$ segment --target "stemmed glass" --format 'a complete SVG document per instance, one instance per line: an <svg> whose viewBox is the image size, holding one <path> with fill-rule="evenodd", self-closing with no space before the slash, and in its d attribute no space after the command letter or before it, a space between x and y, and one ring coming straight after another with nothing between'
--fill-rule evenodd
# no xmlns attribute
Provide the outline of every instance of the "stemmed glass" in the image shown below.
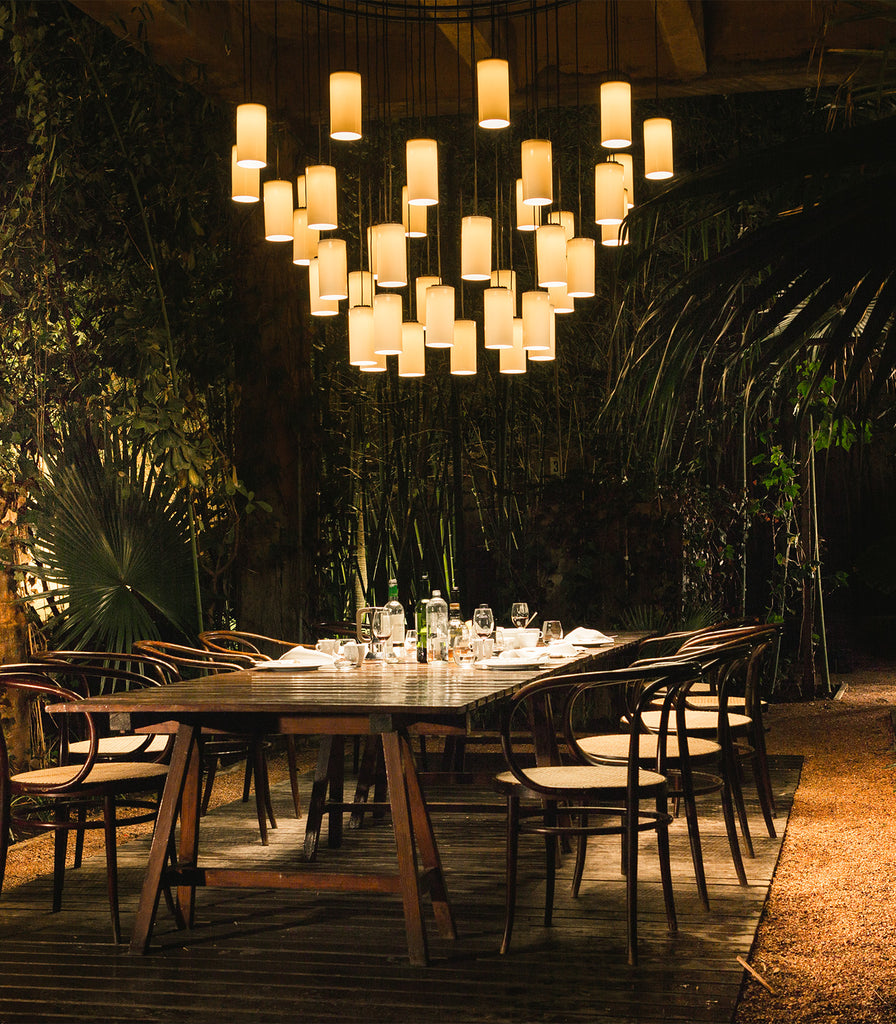
<svg viewBox="0 0 896 1024"><path fill-rule="evenodd" d="M545 620L542 625L542 639L545 645L562 640L563 636L563 631L561 622L557 620Z"/></svg>
<svg viewBox="0 0 896 1024"><path fill-rule="evenodd" d="M372 638L377 642L377 653L373 656L382 661L387 660L385 652L385 642L392 637L392 621L391 612L382 607L372 609L370 624Z"/></svg>
<svg viewBox="0 0 896 1024"><path fill-rule="evenodd" d="M486 605L481 605L475 609L473 616L473 626L478 638L483 639L490 636L494 628L494 616L491 608Z"/></svg>
<svg viewBox="0 0 896 1024"><path fill-rule="evenodd" d="M511 612L510 617L515 626L520 629L524 628L529 619L529 610L527 602L514 602L511 607Z"/></svg>

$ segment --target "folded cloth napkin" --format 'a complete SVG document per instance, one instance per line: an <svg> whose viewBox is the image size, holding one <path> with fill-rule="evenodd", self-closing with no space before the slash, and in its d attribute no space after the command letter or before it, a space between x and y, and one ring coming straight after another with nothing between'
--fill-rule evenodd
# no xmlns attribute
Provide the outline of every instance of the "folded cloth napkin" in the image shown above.
<svg viewBox="0 0 896 1024"><path fill-rule="evenodd" d="M501 660L520 660L528 662L535 661L547 656L547 650L544 648L540 649L530 648L510 648L502 651L498 656Z"/></svg>
<svg viewBox="0 0 896 1024"><path fill-rule="evenodd" d="M337 660L335 656L314 649L301 646L297 646L286 651L278 660L284 662L295 664L326 666L334 664Z"/></svg>
<svg viewBox="0 0 896 1024"><path fill-rule="evenodd" d="M563 640L561 641L554 641L549 644L546 649L548 658L564 658L573 657L582 652L578 649L570 642Z"/></svg>
<svg viewBox="0 0 896 1024"><path fill-rule="evenodd" d="M579 627L570 631L563 639L570 644L612 644L614 640L597 630L583 627Z"/></svg>

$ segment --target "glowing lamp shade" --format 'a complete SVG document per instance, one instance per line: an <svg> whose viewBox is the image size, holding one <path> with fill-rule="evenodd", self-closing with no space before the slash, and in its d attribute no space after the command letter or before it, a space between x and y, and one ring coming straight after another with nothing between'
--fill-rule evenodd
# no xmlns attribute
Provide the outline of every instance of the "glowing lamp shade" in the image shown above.
<svg viewBox="0 0 896 1024"><path fill-rule="evenodd" d="M314 165L306 167L305 176L308 222L309 228L320 230L335 230L338 224L337 213L337 191L335 167L328 165Z"/></svg>
<svg viewBox="0 0 896 1024"><path fill-rule="evenodd" d="M674 173L673 160L672 127L671 119L657 117L646 119L643 124L644 157L645 167L645 177L654 180L670 179Z"/></svg>
<svg viewBox="0 0 896 1024"><path fill-rule="evenodd" d="M427 207L419 205L411 206L407 199L407 186L402 186L402 222L407 237L416 238L427 237Z"/></svg>
<svg viewBox="0 0 896 1024"><path fill-rule="evenodd" d="M386 355L374 355L374 362L360 366L359 369L361 372L374 373L383 372L387 370Z"/></svg>
<svg viewBox="0 0 896 1024"><path fill-rule="evenodd" d="M440 285L433 285L426 290L426 346L432 348L451 348L454 342L455 293L454 286Z"/></svg>
<svg viewBox="0 0 896 1024"><path fill-rule="evenodd" d="M260 197L260 172L258 168L242 167L237 163L237 147L233 144L231 165L232 201L242 203L251 203L258 202Z"/></svg>
<svg viewBox="0 0 896 1024"><path fill-rule="evenodd" d="M434 205L438 203L438 147L435 139L419 138L406 141L406 175L409 205Z"/></svg>
<svg viewBox="0 0 896 1024"><path fill-rule="evenodd" d="M293 213L293 264L308 266L311 259L316 257L319 240L319 231L307 229L307 209L295 209Z"/></svg>
<svg viewBox="0 0 896 1024"><path fill-rule="evenodd" d="M522 200L525 205L541 206L553 203L552 170L552 146L550 140L530 139L521 142Z"/></svg>
<svg viewBox="0 0 896 1024"><path fill-rule="evenodd" d="M450 354L450 373L456 375L474 375L477 369L476 356L476 321L463 319L455 321L454 330L454 342Z"/></svg>
<svg viewBox="0 0 896 1024"><path fill-rule="evenodd" d="M622 225L601 225L601 245L608 247L616 247L629 244L627 232L623 234L623 229Z"/></svg>
<svg viewBox="0 0 896 1024"><path fill-rule="evenodd" d="M375 224L373 231L375 238L374 247L376 255L376 275L378 283L381 287L403 287L407 285L407 242L403 225L398 223Z"/></svg>
<svg viewBox="0 0 896 1024"><path fill-rule="evenodd" d="M514 298L512 292L507 287L490 287L484 290L484 348L489 349L501 349L513 347L513 328Z"/></svg>
<svg viewBox="0 0 896 1024"><path fill-rule="evenodd" d="M610 161L595 165L595 223L603 225L617 225L621 223L625 215L624 171L621 164Z"/></svg>
<svg viewBox="0 0 896 1024"><path fill-rule="evenodd" d="M377 360L373 352L373 308L369 305L359 305L349 308L348 317L349 361L351 365L358 366L374 364Z"/></svg>
<svg viewBox="0 0 896 1024"><path fill-rule="evenodd" d="M543 291L529 291L522 293L523 348L528 351L548 350L550 346L550 322L553 318L553 311L548 293Z"/></svg>
<svg viewBox="0 0 896 1024"><path fill-rule="evenodd" d="M536 244L537 284L542 288L566 285L567 274L566 259L566 233L560 224L545 224L536 230Z"/></svg>
<svg viewBox="0 0 896 1024"><path fill-rule="evenodd" d="M267 165L266 154L266 108L263 104L247 103L236 106L236 134L237 164L242 167L251 168L262 168Z"/></svg>
<svg viewBox="0 0 896 1024"><path fill-rule="evenodd" d="M516 179L516 220L518 231L535 231L541 223L541 207L528 205L523 202L523 184L522 179Z"/></svg>
<svg viewBox="0 0 896 1024"><path fill-rule="evenodd" d="M276 242L293 241L293 189L291 180L270 180L263 184L265 240Z"/></svg>
<svg viewBox="0 0 896 1024"><path fill-rule="evenodd" d="M564 229L567 241L575 235L575 225L574 214L570 211L564 211L551 211L548 216L548 224L560 224Z"/></svg>
<svg viewBox="0 0 896 1024"><path fill-rule="evenodd" d="M349 309L358 306L372 306L374 287L373 275L368 271L353 271L348 274L348 291Z"/></svg>
<svg viewBox="0 0 896 1024"><path fill-rule="evenodd" d="M513 269L498 269L493 271L490 280L491 287L499 287L508 288L512 295L514 316L516 311L517 282L516 273Z"/></svg>
<svg viewBox="0 0 896 1024"><path fill-rule="evenodd" d="M336 140L353 141L361 138L362 82L360 74L348 71L331 72L329 85L330 97L330 137Z"/></svg>
<svg viewBox="0 0 896 1024"><path fill-rule="evenodd" d="M489 281L491 274L491 257L492 223L490 216L468 216L461 219L461 277L466 280L479 281Z"/></svg>
<svg viewBox="0 0 896 1024"><path fill-rule="evenodd" d="M600 90L601 129L601 145L606 148L615 149L629 147L632 141L631 118L631 85L628 81L615 80L601 83Z"/></svg>
<svg viewBox="0 0 896 1024"><path fill-rule="evenodd" d="M567 286L562 285L548 288L549 298L555 314L569 314L574 312L574 302L573 298L569 296Z"/></svg>
<svg viewBox="0 0 896 1024"><path fill-rule="evenodd" d="M402 324L402 341L403 349L398 358L398 376L403 377L425 377L425 350L423 325L414 321L409 321Z"/></svg>
<svg viewBox="0 0 896 1024"><path fill-rule="evenodd" d="M328 238L320 240L318 247L318 263L319 291L321 299L342 300L348 298L347 271L347 255L345 239Z"/></svg>
<svg viewBox="0 0 896 1024"><path fill-rule="evenodd" d="M297 205L299 208L303 208L307 206L307 197L305 175L303 174L297 176L297 190L296 194L297 198Z"/></svg>
<svg viewBox="0 0 896 1024"><path fill-rule="evenodd" d="M426 294L426 290L432 286L441 284L441 278L436 276L428 276L425 275L415 278L415 292L417 319L425 328L426 324L426 309L427 305Z"/></svg>
<svg viewBox="0 0 896 1024"><path fill-rule="evenodd" d="M499 372L506 374L521 374L526 372L526 352L523 347L523 323L521 318L513 318L513 329L514 343L512 347L500 350L499 357Z"/></svg>
<svg viewBox="0 0 896 1024"><path fill-rule="evenodd" d="M592 297L595 293L595 244L594 239L586 237L571 238L567 243L567 293L570 298L579 298Z"/></svg>
<svg viewBox="0 0 896 1024"><path fill-rule="evenodd" d="M507 60L493 58L477 61L477 72L478 121L480 128L497 129L507 127L510 123L509 76L509 66Z"/></svg>
<svg viewBox="0 0 896 1024"><path fill-rule="evenodd" d="M393 293L380 293L374 296L373 307L374 355L389 355L400 354L402 350L402 303L401 296Z"/></svg>
<svg viewBox="0 0 896 1024"><path fill-rule="evenodd" d="M549 344L546 349L536 350L528 350L528 360L541 362L555 360L555 354L556 322L553 309L549 324Z"/></svg>
<svg viewBox="0 0 896 1024"><path fill-rule="evenodd" d="M338 301L321 299L319 288L319 266L316 256L309 262L309 280L310 314L316 316L332 316L338 314Z"/></svg>
<svg viewBox="0 0 896 1024"><path fill-rule="evenodd" d="M634 190L633 186L634 176L632 155L628 153L616 153L614 159L622 165L624 174L623 181L623 185L626 195L626 208L630 209L634 207Z"/></svg>

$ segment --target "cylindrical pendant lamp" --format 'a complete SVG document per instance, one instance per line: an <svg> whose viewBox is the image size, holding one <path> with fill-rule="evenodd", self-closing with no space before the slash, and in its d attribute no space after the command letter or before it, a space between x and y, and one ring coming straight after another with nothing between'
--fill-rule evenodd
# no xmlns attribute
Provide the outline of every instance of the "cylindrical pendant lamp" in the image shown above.
<svg viewBox="0 0 896 1024"><path fill-rule="evenodd" d="M373 307L374 355L390 355L399 354L402 350L402 301L400 295L393 293L379 293L374 296Z"/></svg>
<svg viewBox="0 0 896 1024"><path fill-rule="evenodd" d="M513 327L514 301L512 292L507 287L490 287L484 290L484 348L489 349L500 349L513 347Z"/></svg>
<svg viewBox="0 0 896 1024"><path fill-rule="evenodd" d="M359 370L362 372L371 373L377 373L387 371L387 360L385 355L374 355L374 362L359 366Z"/></svg>
<svg viewBox="0 0 896 1024"><path fill-rule="evenodd" d="M586 237L571 238L567 243L567 293L570 298L591 297L595 294L595 244L594 239Z"/></svg>
<svg viewBox="0 0 896 1024"><path fill-rule="evenodd" d="M315 256L309 263L309 280L310 314L316 316L331 316L339 314L338 301L321 299L319 289L319 267L318 260Z"/></svg>
<svg viewBox="0 0 896 1024"><path fill-rule="evenodd" d="M307 205L307 201L306 182L304 173L297 176L297 208L305 208Z"/></svg>
<svg viewBox="0 0 896 1024"><path fill-rule="evenodd" d="M426 296L426 291L430 286L441 284L441 278L436 276L420 276L415 279L415 294L417 321L426 327L426 309L427 305Z"/></svg>
<svg viewBox="0 0 896 1024"><path fill-rule="evenodd" d="M567 241L575 235L575 220L573 212L560 210L562 211L551 211L548 216L548 224L560 224L564 229Z"/></svg>
<svg viewBox="0 0 896 1024"><path fill-rule="evenodd" d="M451 348L454 342L455 291L453 286L443 285L433 285L426 290L426 346L434 348Z"/></svg>
<svg viewBox="0 0 896 1024"><path fill-rule="evenodd" d="M522 200L524 204L538 206L549 205L553 202L552 165L552 148L550 140L530 139L522 142L521 146L522 188Z"/></svg>
<svg viewBox="0 0 896 1024"><path fill-rule="evenodd" d="M506 60L494 58L477 61L478 122L480 127L490 129L498 129L506 127L510 124L509 75L509 65Z"/></svg>
<svg viewBox="0 0 896 1024"><path fill-rule="evenodd" d="M622 165L624 174L623 181L623 185L626 195L626 208L630 209L634 207L633 168L633 156L629 153L616 153L613 158Z"/></svg>
<svg viewBox="0 0 896 1024"><path fill-rule="evenodd" d="M553 316L553 312L547 292L534 290L522 293L523 348L529 351L548 350L550 343L550 320Z"/></svg>
<svg viewBox="0 0 896 1024"><path fill-rule="evenodd" d="M528 358L532 361L550 361L555 359L556 329L556 321L553 309L549 322L549 343L547 349L535 350L528 351Z"/></svg>
<svg viewBox="0 0 896 1024"><path fill-rule="evenodd" d="M260 172L258 168L250 167L241 167L237 162L237 147L233 144L232 149L231 171L232 189L232 201L242 203L251 203L258 202L260 197Z"/></svg>
<svg viewBox="0 0 896 1024"><path fill-rule="evenodd" d="M330 165L315 165L306 167L306 192L309 228L320 230L335 230L338 224L337 211L337 197L336 168Z"/></svg>
<svg viewBox="0 0 896 1024"><path fill-rule="evenodd" d="M348 71L330 73L330 137L337 140L350 141L360 139L362 134L361 125L362 103L362 83L360 74Z"/></svg>
<svg viewBox="0 0 896 1024"><path fill-rule="evenodd" d="M415 321L407 321L402 323L402 341L403 349L398 358L398 377L420 377L425 376L425 350L423 325Z"/></svg>
<svg viewBox="0 0 896 1024"><path fill-rule="evenodd" d="M499 372L506 374L521 374L526 372L526 352L523 346L523 323L521 318L514 318L513 327L514 343L512 347L500 350L499 357Z"/></svg>
<svg viewBox="0 0 896 1024"><path fill-rule="evenodd" d="M567 276L566 259L566 233L560 224L544 224L537 229L535 238L536 244L537 280L538 286L544 288L565 285Z"/></svg>
<svg viewBox="0 0 896 1024"><path fill-rule="evenodd" d="M346 243L344 239L334 238L321 239L318 246L318 258L319 292L322 299L342 300L348 298L347 271L347 258Z"/></svg>
<svg viewBox="0 0 896 1024"><path fill-rule="evenodd" d="M368 365L378 361L373 353L373 310L371 305L357 305L348 309L349 364L356 366Z"/></svg>
<svg viewBox="0 0 896 1024"><path fill-rule="evenodd" d="M477 369L476 356L476 321L464 319L455 321L454 330L454 342L450 354L450 373L456 375L474 375Z"/></svg>
<svg viewBox="0 0 896 1024"><path fill-rule="evenodd" d="M567 286L562 285L548 288L549 298L555 314L569 314L574 312L574 303L573 298L569 296Z"/></svg>
<svg viewBox="0 0 896 1024"><path fill-rule="evenodd" d="M461 277L466 280L479 281L490 280L491 266L492 221L488 216L468 216L461 219Z"/></svg>
<svg viewBox="0 0 896 1024"><path fill-rule="evenodd" d="M615 149L629 147L632 141L631 118L631 84L627 81L617 79L601 83L600 89L601 131L601 145L606 148Z"/></svg>
<svg viewBox="0 0 896 1024"><path fill-rule="evenodd" d="M406 173L408 193L408 204L413 205L434 205L438 203L438 148L436 140L427 138L417 138L406 141Z"/></svg>
<svg viewBox="0 0 896 1024"><path fill-rule="evenodd" d="M295 209L293 213L293 263L297 265L309 266L310 259L316 257L319 240L319 231L307 229L307 209Z"/></svg>
<svg viewBox="0 0 896 1024"><path fill-rule="evenodd" d="M376 276L379 287L403 287L407 285L407 241L403 225L399 223L382 223L374 226L376 261Z"/></svg>
<svg viewBox="0 0 896 1024"><path fill-rule="evenodd" d="M627 231L624 231L622 225L609 225L605 224L601 226L601 245L608 247L615 247L629 244Z"/></svg>
<svg viewBox="0 0 896 1024"><path fill-rule="evenodd" d="M263 184L265 240L275 242L293 241L293 189L291 180L269 180Z"/></svg>
<svg viewBox="0 0 896 1024"><path fill-rule="evenodd" d="M368 271L353 271L348 274L348 296L350 309L356 306L372 306L374 287L373 275Z"/></svg>
<svg viewBox="0 0 896 1024"><path fill-rule="evenodd" d="M617 225L621 223L625 215L624 171L622 165L612 161L595 164L595 223L603 225Z"/></svg>
<svg viewBox="0 0 896 1024"><path fill-rule="evenodd" d="M516 316L517 302L517 279L516 272L511 269L498 269L493 271L490 280L491 287L499 287L508 288L512 294L513 304L513 315Z"/></svg>
<svg viewBox="0 0 896 1024"><path fill-rule="evenodd" d="M263 104L246 103L236 106L236 134L237 162L239 166L250 168L262 168L266 166L266 108Z"/></svg>
<svg viewBox="0 0 896 1024"><path fill-rule="evenodd" d="M521 178L516 180L516 220L518 231L535 231L541 223L541 207L528 205L523 202L523 183Z"/></svg>
<svg viewBox="0 0 896 1024"><path fill-rule="evenodd" d="M643 124L644 159L645 163L645 177L654 180L670 179L674 174L673 161L672 124L670 119L657 117L646 119Z"/></svg>
<svg viewBox="0 0 896 1024"><path fill-rule="evenodd" d="M407 197L407 186L402 186L402 220L406 236L413 238L421 238L427 236L427 207L420 205L409 205Z"/></svg>

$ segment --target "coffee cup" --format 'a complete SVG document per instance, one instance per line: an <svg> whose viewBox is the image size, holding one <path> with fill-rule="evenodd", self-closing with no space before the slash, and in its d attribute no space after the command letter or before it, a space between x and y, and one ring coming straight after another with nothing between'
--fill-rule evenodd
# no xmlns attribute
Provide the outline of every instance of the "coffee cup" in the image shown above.
<svg viewBox="0 0 896 1024"><path fill-rule="evenodd" d="M317 642L315 646L317 651L333 656L338 655L339 651L339 641L336 639L322 639Z"/></svg>
<svg viewBox="0 0 896 1024"><path fill-rule="evenodd" d="M354 641L349 641L342 645L340 654L351 664L358 666L362 664L367 655L369 645L366 643L361 643Z"/></svg>

